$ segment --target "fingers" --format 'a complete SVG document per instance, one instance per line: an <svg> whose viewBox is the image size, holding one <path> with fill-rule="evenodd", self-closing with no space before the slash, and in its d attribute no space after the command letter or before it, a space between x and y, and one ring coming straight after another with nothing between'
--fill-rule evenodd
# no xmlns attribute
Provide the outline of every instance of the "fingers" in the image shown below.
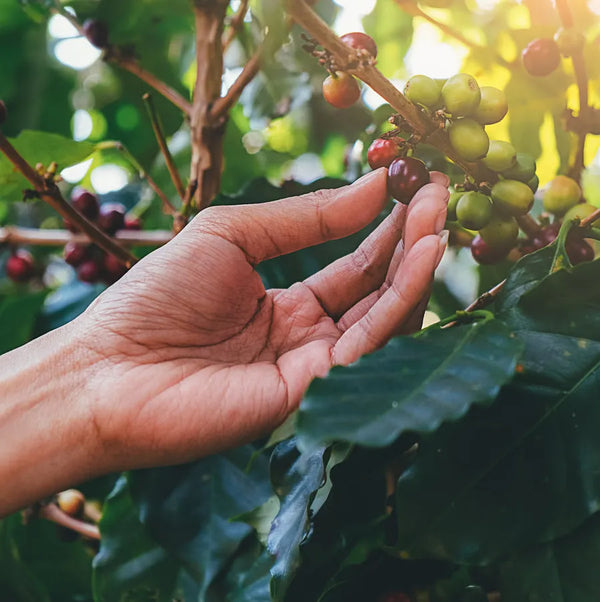
<svg viewBox="0 0 600 602"><path fill-rule="evenodd" d="M445 248L445 241L438 236L429 235L416 242L406 255L401 269L397 274L389 288L364 316L343 333L333 349L333 363L345 365L354 362L363 354L372 352L385 344L394 333L400 330L426 296L434 272Z"/></svg>
<svg viewBox="0 0 600 602"><path fill-rule="evenodd" d="M351 185L338 189L317 191L306 195L260 204L209 208L203 212L190 224L192 232L215 234L235 244L244 251L250 263L254 265L268 259L327 241L344 237L358 231L372 221L382 210L387 199L387 170L382 168L364 176Z"/></svg>
<svg viewBox="0 0 600 602"><path fill-rule="evenodd" d="M304 281L318 299L325 310L335 320L361 299L379 287L383 282L396 247L402 235L407 207L398 203L391 213L367 239L351 254L339 259Z"/></svg>
<svg viewBox="0 0 600 602"><path fill-rule="evenodd" d="M442 185L444 188L448 188L450 184L450 178L446 174L435 171L431 171L430 174L431 182L433 182Z"/></svg>

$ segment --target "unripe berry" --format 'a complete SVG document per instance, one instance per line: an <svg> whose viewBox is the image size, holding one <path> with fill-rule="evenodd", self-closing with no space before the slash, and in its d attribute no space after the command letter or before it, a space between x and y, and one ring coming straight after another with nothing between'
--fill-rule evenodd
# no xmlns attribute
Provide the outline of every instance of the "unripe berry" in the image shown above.
<svg viewBox="0 0 600 602"><path fill-rule="evenodd" d="M535 176L536 168L536 163L533 157L525 153L517 152L515 165L507 170L502 172L503 177L507 179L517 180L522 182L527 183Z"/></svg>
<svg viewBox="0 0 600 602"><path fill-rule="evenodd" d="M471 247L471 253L476 262L483 265L495 264L505 258L508 253L509 249L499 247L495 248L487 244L479 234L472 240Z"/></svg>
<svg viewBox="0 0 600 602"><path fill-rule="evenodd" d="M91 44L100 49L105 49L108 45L108 29L106 24L95 19L87 19L83 25L83 30L86 37Z"/></svg>
<svg viewBox="0 0 600 602"><path fill-rule="evenodd" d="M374 140L368 149L367 158L369 164L372 169L377 169L381 167L389 167L393 160L398 157L400 150L397 140L391 139L380 139L382 138Z"/></svg>
<svg viewBox="0 0 600 602"><path fill-rule="evenodd" d="M532 208L534 200L534 196L532 190L525 183L515 180L501 180L494 185L491 191L491 195L495 207L509 215L518 216L527 214Z"/></svg>
<svg viewBox="0 0 600 602"><path fill-rule="evenodd" d="M337 108L347 108L354 104L360 97L360 89L354 77L345 72L336 72L336 75L330 75L323 81L323 96L328 103Z"/></svg>
<svg viewBox="0 0 600 602"><path fill-rule="evenodd" d="M447 207L447 221L456 221L457 219L456 210L456 206L459 200L463 195L465 191L452 191L450 194Z"/></svg>
<svg viewBox="0 0 600 602"><path fill-rule="evenodd" d="M531 189L534 193L538 190L539 184L539 177L535 174L527 183L527 184Z"/></svg>
<svg viewBox="0 0 600 602"><path fill-rule="evenodd" d="M494 248L511 249L515 244L517 240L519 232L519 227L515 218L511 216L493 215L491 219L486 226L479 231L481 238L489 245Z"/></svg>
<svg viewBox="0 0 600 602"><path fill-rule="evenodd" d="M78 518L82 516L85 502L85 496L78 490L74 489L70 489L60 492L57 496L57 502L60 509L71 517Z"/></svg>
<svg viewBox="0 0 600 602"><path fill-rule="evenodd" d="M415 75L408 80L404 89L404 94L411 102L432 108L439 104L441 96L441 91L438 82L424 75Z"/></svg>
<svg viewBox="0 0 600 602"><path fill-rule="evenodd" d="M408 205L413 197L420 188L430 182L430 174L423 162L413 157L402 157L394 160L390 165L388 169L388 177L387 181L388 193L394 198L400 202Z"/></svg>
<svg viewBox="0 0 600 602"><path fill-rule="evenodd" d="M579 203L567 211L563 218L564 223L565 222L576 218L582 220L586 218L596 211L598 208L590 204L586 203ZM592 221L591 225L596 227L600 226L600 217L593 222Z"/></svg>
<svg viewBox="0 0 600 602"><path fill-rule="evenodd" d="M77 272L78 278L83 282L90 283L90 284L98 282L100 278L101 272L99 266L95 260L88 260L83 263L78 267Z"/></svg>
<svg viewBox="0 0 600 602"><path fill-rule="evenodd" d="M99 204L96 196L83 188L76 187L71 194L71 203L77 210L90 220L95 221L99 214Z"/></svg>
<svg viewBox="0 0 600 602"><path fill-rule="evenodd" d="M456 204L456 213L458 222L465 228L471 230L478 230L486 226L489 222L492 216L492 204L488 196L482 193L474 191L470 191L463 194Z"/></svg>
<svg viewBox="0 0 600 602"><path fill-rule="evenodd" d="M106 203L100 206L100 213L98 219L98 225L104 230L111 235L119 230L124 229L126 208L121 203Z"/></svg>
<svg viewBox="0 0 600 602"><path fill-rule="evenodd" d="M2 124L6 121L7 117L7 111L5 103L1 100L0 101L0 125Z"/></svg>
<svg viewBox="0 0 600 602"><path fill-rule="evenodd" d="M448 112L454 117L468 116L476 110L480 102L481 96L480 89L474 77L468 74L460 73L448 79L444 85L441 93L444 104Z"/></svg>
<svg viewBox="0 0 600 602"><path fill-rule="evenodd" d="M87 260L91 258L90 246L88 245L69 242L65 245L64 254L65 262L74 267L77 267Z"/></svg>
<svg viewBox="0 0 600 602"><path fill-rule="evenodd" d="M492 140L490 142L488 152L483 161L486 166L493 171L500 172L504 171L515 165L516 161L516 150L512 144L504 141Z"/></svg>
<svg viewBox="0 0 600 602"><path fill-rule="evenodd" d="M483 125L487 125L496 123L502 120L508 112L508 103L504 92L496 87L486 86L480 87L481 99L479 105L473 115L474 119Z"/></svg>
<svg viewBox="0 0 600 602"><path fill-rule="evenodd" d="M466 117L465 119L460 119L452 123L448 130L448 133L452 147L462 158L468 161L475 161L485 157L489 148L489 139L483 127L475 121Z"/></svg>
<svg viewBox="0 0 600 602"><path fill-rule="evenodd" d="M8 259L6 263L6 274L13 282L22 283L28 282L34 275L35 267L33 257L27 250L19 249L14 252Z"/></svg>
<svg viewBox="0 0 600 602"><path fill-rule="evenodd" d="M560 28L555 34L554 39L562 56L567 58L580 51L584 48L585 42L585 38L582 33L572 28Z"/></svg>
<svg viewBox="0 0 600 602"><path fill-rule="evenodd" d="M357 50L364 50L375 58L377 55L377 46L374 40L367 34L360 32L354 32L343 35L340 39L349 46Z"/></svg>
<svg viewBox="0 0 600 602"><path fill-rule="evenodd" d="M550 182L544 192L543 203L545 210L556 215L562 215L579 203L582 193L581 189L576 181L564 175L559 175Z"/></svg>
<svg viewBox="0 0 600 602"><path fill-rule="evenodd" d="M522 58L523 64L528 73L533 76L544 76L548 75L556 69L560 63L560 52L557 44L553 39L545 38L533 39L522 52Z"/></svg>

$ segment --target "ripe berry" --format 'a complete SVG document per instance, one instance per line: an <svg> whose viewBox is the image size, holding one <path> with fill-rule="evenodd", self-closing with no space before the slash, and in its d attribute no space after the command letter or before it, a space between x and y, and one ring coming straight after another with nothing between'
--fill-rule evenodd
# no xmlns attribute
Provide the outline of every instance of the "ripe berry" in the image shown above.
<svg viewBox="0 0 600 602"><path fill-rule="evenodd" d="M392 139L380 139L375 140L368 149L367 158L369 164L372 169L376 169L382 167L389 167L393 160L398 157L400 151L399 146L397 141Z"/></svg>
<svg viewBox="0 0 600 602"><path fill-rule="evenodd" d="M501 180L494 185L491 191L491 195L495 207L510 215L517 216L527 214L533 205L534 199L534 195L530 187L525 183L514 180Z"/></svg>
<svg viewBox="0 0 600 602"><path fill-rule="evenodd" d="M490 169L497 172L501 172L506 170L513 166L516 162L516 150L512 144L504 141L492 140L489 145L488 153L483 160L483 163Z"/></svg>
<svg viewBox="0 0 600 602"><path fill-rule="evenodd" d="M15 251L8 259L6 263L6 275L13 281L19 283L24 283L30 280L33 276L35 272L34 260L31 254L25 250L21 249Z"/></svg>
<svg viewBox="0 0 600 602"><path fill-rule="evenodd" d="M60 509L71 517L77 518L82 516L85 502L85 496L78 490L74 489L70 489L60 492L57 496L57 502Z"/></svg>
<svg viewBox="0 0 600 602"><path fill-rule="evenodd" d="M471 246L471 252L473 257L477 263L485 265L493 264L498 262L505 258L508 253L509 249L501 247L494 247L486 243L480 235L476 235L472 241Z"/></svg>
<svg viewBox="0 0 600 602"><path fill-rule="evenodd" d="M579 203L582 193L581 189L576 181L564 175L559 175L550 182L544 192L543 203L545 210L556 215L562 215Z"/></svg>
<svg viewBox="0 0 600 602"><path fill-rule="evenodd" d="M488 196L482 193L474 191L470 191L463 194L456 205L456 213L458 222L465 228L471 230L478 230L486 226L489 222L492 216L492 204Z"/></svg>
<svg viewBox="0 0 600 602"><path fill-rule="evenodd" d="M590 204L586 203L579 203L567 211L563 218L563 221L568 221L577 218L582 220L590 215L595 212L598 208ZM590 225L596 226L600 225L600 217Z"/></svg>
<svg viewBox="0 0 600 602"><path fill-rule="evenodd" d="M125 221L124 225L126 230L135 230L137 231L142 229L142 220L138 217L131 216L125 215Z"/></svg>
<svg viewBox="0 0 600 602"><path fill-rule="evenodd" d="M480 89L474 77L468 74L460 73L448 79L442 89L441 93L444 104L448 112L454 117L460 117L469 115L475 111L480 103L481 95Z"/></svg>
<svg viewBox="0 0 600 602"><path fill-rule="evenodd" d="M533 39L522 52L522 58L523 64L528 73L533 76L545 76L549 74L559 66L561 58L559 49L557 44L553 39L545 38Z"/></svg>
<svg viewBox="0 0 600 602"><path fill-rule="evenodd" d="M95 221L99 214L99 204L96 196L82 188L76 187L71 194L71 203L77 210L90 220Z"/></svg>
<svg viewBox="0 0 600 602"><path fill-rule="evenodd" d="M387 183L388 193L395 199L404 204L408 205L413 197L419 189L430 182L430 174L423 162L413 157L402 157L394 160L389 166Z"/></svg>
<svg viewBox="0 0 600 602"><path fill-rule="evenodd" d="M337 108L347 108L354 104L360 97L360 89L354 77L344 72L336 72L336 74L328 76L323 83L323 96L328 103Z"/></svg>
<svg viewBox="0 0 600 602"><path fill-rule="evenodd" d="M472 119L466 118L455 121L449 128L448 133L451 144L455 151L464 159L468 161L475 161L485 157L489 148L489 139L483 127Z"/></svg>
<svg viewBox="0 0 600 602"><path fill-rule="evenodd" d="M517 152L515 165L507 170L502 172L503 177L507 179L517 180L522 182L527 183L535 176L536 168L536 163L533 157L525 153L521 153Z"/></svg>
<svg viewBox="0 0 600 602"><path fill-rule="evenodd" d="M595 256L593 248L584 240L568 240L565 247L570 260L573 265L577 265L584 262L593 260Z"/></svg>
<svg viewBox="0 0 600 602"><path fill-rule="evenodd" d="M343 35L340 39L349 46L357 50L364 50L366 51L375 58L377 55L377 46L374 40L367 34L360 32L354 32Z"/></svg>
<svg viewBox="0 0 600 602"><path fill-rule="evenodd" d="M109 234L113 234L120 229L124 229L125 223L125 215L126 209L121 203L106 203L100 206L100 213L98 219L98 225Z"/></svg>
<svg viewBox="0 0 600 602"><path fill-rule="evenodd" d="M89 245L80 244L72 242L68 242L65 246L64 253L65 262L74 267L77 267L90 258L91 254Z"/></svg>
<svg viewBox="0 0 600 602"><path fill-rule="evenodd" d="M95 283L99 281L100 277L100 269L96 261L92 260L87 260L78 267L77 272L78 278L83 282L90 283Z"/></svg>
<svg viewBox="0 0 600 602"><path fill-rule="evenodd" d="M479 105L473 115L474 119L483 125L487 125L496 123L502 120L508 111L508 105L506 97L503 91L497 88L489 86L480 87L481 99Z"/></svg>
<svg viewBox="0 0 600 602"><path fill-rule="evenodd" d="M121 278L127 271L127 270L120 261L110 254L106 254L104 257L102 269L102 277L107 284L112 284Z"/></svg>
<svg viewBox="0 0 600 602"><path fill-rule="evenodd" d="M6 121L7 117L7 111L5 103L1 100L0 101L0 125L2 124Z"/></svg>
<svg viewBox="0 0 600 602"><path fill-rule="evenodd" d="M424 75L415 75L408 80L404 89L404 94L411 102L432 108L439 104L441 96L441 90L438 82Z"/></svg>
<svg viewBox="0 0 600 602"><path fill-rule="evenodd" d="M585 38L582 33L572 28L560 28L553 37L562 55L567 58L573 56L573 54L582 50L585 44Z"/></svg>
<svg viewBox="0 0 600 602"><path fill-rule="evenodd" d="M108 45L108 30L107 26L104 22L93 19L87 19L83 25L83 30L86 37L91 44L100 49L105 49Z"/></svg>
<svg viewBox="0 0 600 602"><path fill-rule="evenodd" d="M519 227L515 218L511 216L493 215L487 225L481 229L479 233L482 239L491 247L496 248L510 249L515 245L519 232Z"/></svg>

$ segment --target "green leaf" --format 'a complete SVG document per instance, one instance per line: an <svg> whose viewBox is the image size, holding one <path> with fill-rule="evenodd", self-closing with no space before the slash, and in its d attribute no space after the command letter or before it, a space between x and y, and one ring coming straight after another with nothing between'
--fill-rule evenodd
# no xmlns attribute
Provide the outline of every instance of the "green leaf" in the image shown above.
<svg viewBox="0 0 600 602"><path fill-rule="evenodd" d="M138 510L131 498L126 478L122 476L105 502L100 527L102 537L100 549L93 562L93 586L95 602L115 602L149 599L159 602L171 602L174 591L179 565L171 555L151 538L138 518Z"/></svg>
<svg viewBox="0 0 600 602"><path fill-rule="evenodd" d="M38 291L12 296L0 297L0 354L11 350L24 344L29 341L35 322L40 313L48 291Z"/></svg>
<svg viewBox="0 0 600 602"><path fill-rule="evenodd" d="M348 367L335 367L325 379L314 380L301 405L296 426L301 445L308 449L323 443L339 440L377 447L389 445L406 431L433 432L444 422L461 418L473 404L489 404L496 396L501 386L512 377L521 346L508 329L497 320L443 330L433 329L417 338L401 337L395 339L383 349L363 358Z"/></svg>
<svg viewBox="0 0 600 602"><path fill-rule="evenodd" d="M30 165L34 166L38 163L48 166L52 161L58 162L59 170L85 160L94 150L94 145L87 142L78 142L56 134L27 130L23 130L17 138L10 140L16 149ZM15 201L21 200L23 189L31 188L30 183L16 170L12 164L5 156L0 155L0 200L4 199Z"/></svg>

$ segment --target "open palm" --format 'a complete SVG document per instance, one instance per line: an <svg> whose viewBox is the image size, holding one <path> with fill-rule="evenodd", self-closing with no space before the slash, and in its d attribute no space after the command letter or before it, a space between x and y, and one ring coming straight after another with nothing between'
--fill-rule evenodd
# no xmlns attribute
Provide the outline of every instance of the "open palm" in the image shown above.
<svg viewBox="0 0 600 602"><path fill-rule="evenodd" d="M324 376L333 365L349 363L385 344L392 335L419 329L433 273L445 249L445 236L437 236L444 224L447 196L445 176L435 175L436 182L423 187L408 208L398 204L387 219L354 253L337 261L311 277L286 289L266 290L254 267L263 260L357 232L377 216L386 202L386 172L383 168L366 176L352 186L264 204L210 208L197 217L177 238L136 265L122 280L99 297L82 318L85 326L98 336L86 337L95 365L92 387L97 392L93 412L98 434L119 467L134 467L180 462L245 442L279 425L297 406L314 376Z"/></svg>

